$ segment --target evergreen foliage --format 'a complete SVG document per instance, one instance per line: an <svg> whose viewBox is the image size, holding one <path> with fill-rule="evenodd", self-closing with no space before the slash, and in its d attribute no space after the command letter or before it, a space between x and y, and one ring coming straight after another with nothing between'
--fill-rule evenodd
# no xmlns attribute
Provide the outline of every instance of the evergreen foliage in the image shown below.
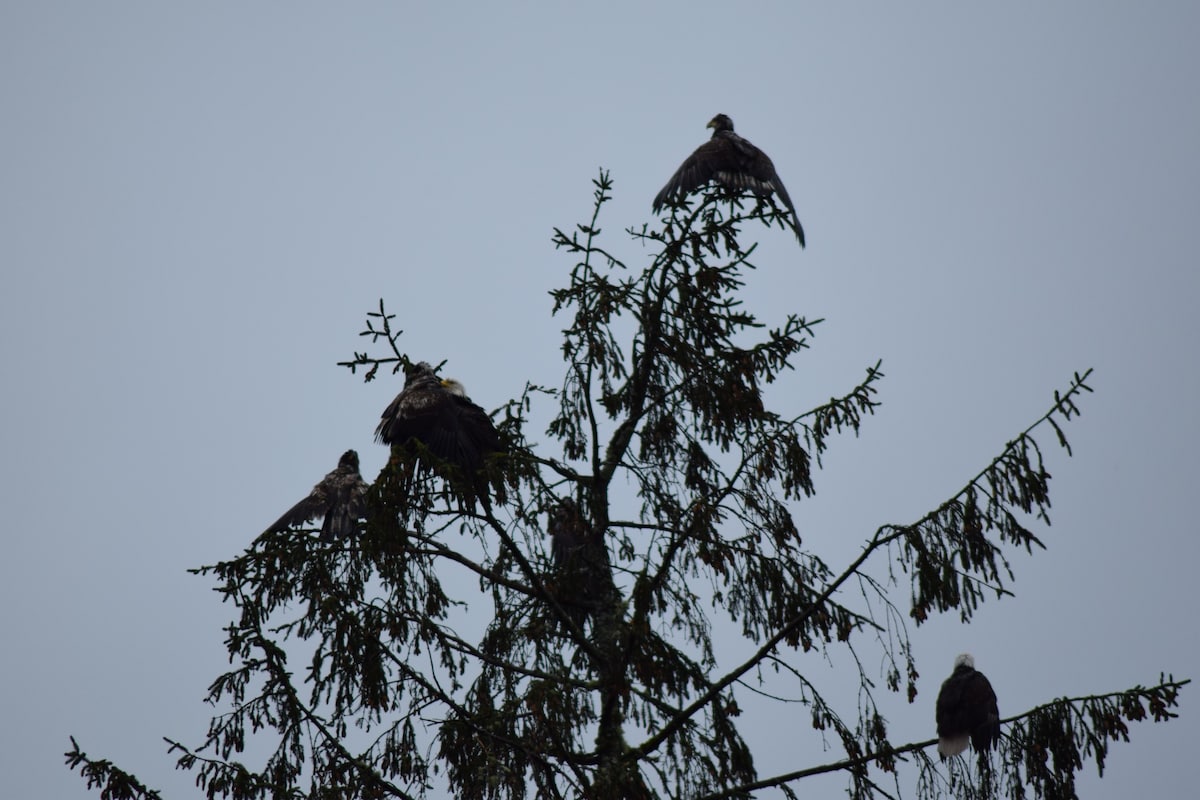
<svg viewBox="0 0 1200 800"><path fill-rule="evenodd" d="M596 181L592 219L552 239L574 262L564 286L551 292L554 315L563 322L561 384L531 385L492 415L505 447L484 466L495 503L471 503L470 481L419 468L399 450L369 491L369 518L360 536L325 544L307 529L267 532L235 559L194 570L213 579L236 613L226 631L231 669L211 683L208 699L220 710L198 747L167 740L209 798L621 798L744 798L772 786L795 798L804 777L844 771L850 798L1070 798L1086 757L1102 771L1110 742L1129 738L1128 721L1170 719L1184 682L1163 675L1154 686L1055 701L1005 719L1000 750L984 767L959 756L943 764L929 758L935 740L893 743L882 707L915 700L917 675L908 626L951 611L967 624L983 602L1010 593L1013 554L1043 547L1030 526L1048 522L1049 488L1040 442L1048 433L1069 450L1063 426L1077 415L1090 372L1076 374L1044 413L946 501L916 521L879 527L849 564L831 565L803 544L796 520L834 435L859 432L876 407L881 365L869 365L861 382L813 409L770 408L763 394L808 344L819 321L793 315L769 328L744 307L738 296L755 250L740 243L747 222L786 228L787 213L768 199L746 203L719 191L675 205L663 227L628 231L652 257L634 270L601 244L599 218L613 186L603 171ZM799 752L796 772L761 776L747 744L736 689L754 690L766 676L782 677L796 699L773 724L817 731L835 749ZM382 301L363 332L371 347L344 364L370 381L411 363ZM157 798L137 778L81 751L73 739L67 761L107 798ZM822 694L823 651L850 652L861 684L858 703L844 709ZM736 648L714 642L714 626L732 622L744 639ZM861 666L868 651L885 665L880 676ZM529 429L536 415L551 419L544 432Z"/></svg>

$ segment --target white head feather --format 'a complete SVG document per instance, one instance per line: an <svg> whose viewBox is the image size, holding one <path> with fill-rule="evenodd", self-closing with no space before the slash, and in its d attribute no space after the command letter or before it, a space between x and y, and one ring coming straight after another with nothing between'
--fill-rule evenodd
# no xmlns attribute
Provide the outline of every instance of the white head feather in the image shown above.
<svg viewBox="0 0 1200 800"><path fill-rule="evenodd" d="M957 656L954 663L956 669L961 666L965 666L974 669L975 665L973 656L969 653L962 653Z"/></svg>

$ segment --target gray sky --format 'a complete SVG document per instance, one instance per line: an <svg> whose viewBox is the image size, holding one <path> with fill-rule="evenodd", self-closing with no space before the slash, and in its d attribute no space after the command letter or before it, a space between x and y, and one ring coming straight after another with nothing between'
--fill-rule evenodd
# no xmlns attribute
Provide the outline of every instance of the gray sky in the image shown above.
<svg viewBox="0 0 1200 800"><path fill-rule="evenodd" d="M752 230L762 241L746 300L763 321L776 324L790 310L827 320L776 398L796 411L845 391L883 357L882 408L859 438L835 442L813 500L797 511L807 543L832 565L842 564L881 522L909 522L953 493L1049 403L1075 370L1097 368L1081 419L1067 427L1077 457L1051 452L1054 510L1045 553L1015 559L1018 597L988 604L969 628L948 617L911 631L923 679L913 708L894 697L884 709L898 743L933 735L932 700L957 651L971 650L1010 714L1061 695L1108 691L1155 681L1161 671L1200 677L1194 586L1200 553L1190 511L1197 476L1195 227L1200 219L1199 7L1192 3L839 4L835 10L800 3L544 6L256 4L0 3L0 327L6 379L0 442L9 536L0 576L4 628L0 792L5 797L87 798L82 781L61 766L69 735L176 797L199 794L163 751L162 735L199 743L211 711L200 698L225 665L221 628L233 612L188 568L233 556L355 446L369 476L386 460L370 433L400 381L362 382L334 365L359 347L363 316L382 296L398 315L408 352L439 362L489 409L520 390L525 380L555 384L562 370L547 290L561 283L572 262L549 246L550 228L585 220L597 167L612 169L617 193L603 220L607 244L635 264L645 254L620 231L648 220L650 200L720 111L776 161L809 236L803 253L787 232ZM1191 688L1180 721L1134 726L1132 744L1115 746L1101 783L1089 766L1082 789L1088 797L1181 796L1195 789L1187 763L1200 726ZM754 724L762 775L814 765L837 756L794 744L801 715Z"/></svg>

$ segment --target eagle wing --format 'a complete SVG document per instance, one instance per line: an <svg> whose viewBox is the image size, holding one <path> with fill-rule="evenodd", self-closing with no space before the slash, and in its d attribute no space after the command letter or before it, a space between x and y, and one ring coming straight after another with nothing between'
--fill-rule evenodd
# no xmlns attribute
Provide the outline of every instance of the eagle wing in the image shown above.
<svg viewBox="0 0 1200 800"><path fill-rule="evenodd" d="M774 191L792 215L793 227L801 245L805 244L803 230L793 203L770 158L760 149L731 130L717 132L688 157L654 199L652 209L656 213L672 198L685 196L711 181L715 181L733 191L751 192L760 197L767 197Z"/></svg>
<svg viewBox="0 0 1200 800"><path fill-rule="evenodd" d="M982 673L975 671L964 691L964 700L968 705L976 710L972 720L974 724L971 730L972 743L977 752L982 753L990 747L996 747L1000 736L1000 719L996 695L988 679Z"/></svg>
<svg viewBox="0 0 1200 800"><path fill-rule="evenodd" d="M686 196L711 180L717 175L720 168L728 164L727 144L720 137L713 137L698 147L682 164L654 198L652 209L656 214L672 198Z"/></svg>
<svg viewBox="0 0 1200 800"><path fill-rule="evenodd" d="M431 452L438 457L458 465L468 472L475 472L482 466L484 457L489 453L498 452L502 449L497 432L490 418L482 408L466 398L446 393L435 423L428 433L426 443Z"/></svg>
<svg viewBox="0 0 1200 800"><path fill-rule="evenodd" d="M285 513L264 532L268 533L276 533L286 529L300 526L324 514L328 504L324 483L322 480L312 491L309 495L297 503Z"/></svg>
<svg viewBox="0 0 1200 800"><path fill-rule="evenodd" d="M321 541L331 541L357 532L359 520L365 517L367 484L363 480L357 467L358 457L353 451L348 451L343 457L337 468L326 475L313 489L310 494L298 502L267 529L266 533L275 533L291 528L298 527L319 517L324 517L321 533Z"/></svg>
<svg viewBox="0 0 1200 800"><path fill-rule="evenodd" d="M718 178L726 185L741 190L754 192L756 195L764 197L773 192L777 195L792 215L793 226L800 244L804 245L804 234L794 205L770 158L759 148L735 133L731 131L718 134L731 142L730 151L735 156L732 160L736 162L736 169Z"/></svg>
<svg viewBox="0 0 1200 800"><path fill-rule="evenodd" d="M376 440L386 444L404 444L409 438L417 438L424 441L426 432L437 425L443 407L448 401L449 395L436 386L419 386L412 389L406 388L397 395L384 411L375 433Z"/></svg>

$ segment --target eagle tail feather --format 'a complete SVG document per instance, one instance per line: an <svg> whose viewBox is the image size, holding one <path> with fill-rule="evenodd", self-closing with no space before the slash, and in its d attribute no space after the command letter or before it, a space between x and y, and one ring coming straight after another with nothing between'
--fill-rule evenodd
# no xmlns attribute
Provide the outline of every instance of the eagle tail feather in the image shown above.
<svg viewBox="0 0 1200 800"><path fill-rule="evenodd" d="M954 736L944 736L939 738L938 747L938 751L942 760L952 756L958 755L965 751L969 743L970 739L970 735L966 733Z"/></svg>

